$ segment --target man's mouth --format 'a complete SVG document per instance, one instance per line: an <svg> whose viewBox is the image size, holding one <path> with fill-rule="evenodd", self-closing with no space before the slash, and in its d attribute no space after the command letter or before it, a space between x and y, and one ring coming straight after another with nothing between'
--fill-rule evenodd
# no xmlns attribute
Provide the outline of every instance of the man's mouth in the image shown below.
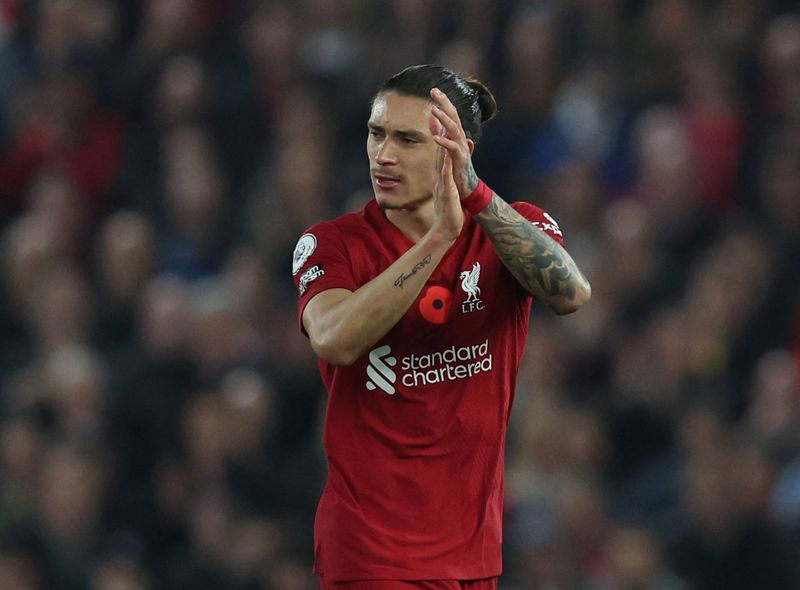
<svg viewBox="0 0 800 590"><path fill-rule="evenodd" d="M392 176L381 174L375 174L374 176L376 185L383 189L390 189L396 187L400 182L399 178Z"/></svg>

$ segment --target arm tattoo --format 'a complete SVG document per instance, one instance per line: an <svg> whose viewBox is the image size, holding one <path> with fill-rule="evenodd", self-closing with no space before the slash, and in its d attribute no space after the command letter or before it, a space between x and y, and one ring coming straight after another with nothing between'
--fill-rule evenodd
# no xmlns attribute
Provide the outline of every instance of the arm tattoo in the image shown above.
<svg viewBox="0 0 800 590"><path fill-rule="evenodd" d="M475 217L494 245L495 249L505 265L527 291L546 301L552 298L563 298L574 301L576 294L576 285L586 281L572 259L559 244L543 231L536 227L495 194L489 206Z"/></svg>
<svg viewBox="0 0 800 590"><path fill-rule="evenodd" d="M405 281L409 279L414 275L420 270L430 263L431 259L431 254L428 254L415 265L408 274L402 274L395 280L394 285L396 287L402 288Z"/></svg>
<svg viewBox="0 0 800 590"><path fill-rule="evenodd" d="M467 192L467 196L468 195L477 188L479 181L478 177L476 173L472 164L470 159L461 174L464 179L464 184L466 188Z"/></svg>

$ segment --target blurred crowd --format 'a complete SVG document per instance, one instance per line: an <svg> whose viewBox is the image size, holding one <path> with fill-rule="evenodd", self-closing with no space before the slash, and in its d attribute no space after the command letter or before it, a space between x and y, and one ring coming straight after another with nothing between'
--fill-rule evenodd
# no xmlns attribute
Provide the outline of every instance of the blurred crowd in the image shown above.
<svg viewBox="0 0 800 590"><path fill-rule="evenodd" d="M800 13L793 1L755 0L0 0L0 587L4 590L312 590L310 526L325 474L319 431L325 400L311 348L297 330L296 298L289 271L293 244L307 226L360 206L371 196L365 145L369 100L382 81L408 64L439 63L483 79L497 94L501 114L487 126L475 154L477 173L505 199L537 202L561 222L568 248L593 284L593 301L576 315L560 318L536 306L513 413L507 456L506 590L791 590L800 584Z"/></svg>

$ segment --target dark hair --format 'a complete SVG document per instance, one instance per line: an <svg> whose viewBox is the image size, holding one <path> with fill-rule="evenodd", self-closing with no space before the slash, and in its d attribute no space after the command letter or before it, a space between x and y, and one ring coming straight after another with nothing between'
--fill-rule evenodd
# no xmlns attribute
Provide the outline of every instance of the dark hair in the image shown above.
<svg viewBox="0 0 800 590"><path fill-rule="evenodd" d="M447 68L435 65L426 64L407 67L393 76L382 85L377 95L388 92L394 92L404 95L423 98L430 100L430 91L435 87L444 92L456 108L467 137L475 141L481 137L482 124L493 118L497 112L497 103L491 91L481 82L473 77L463 78Z"/></svg>

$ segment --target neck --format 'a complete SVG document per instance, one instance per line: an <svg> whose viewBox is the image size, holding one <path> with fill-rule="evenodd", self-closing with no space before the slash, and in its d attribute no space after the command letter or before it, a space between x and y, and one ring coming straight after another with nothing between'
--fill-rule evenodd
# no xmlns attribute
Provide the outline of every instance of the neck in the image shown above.
<svg viewBox="0 0 800 590"><path fill-rule="evenodd" d="M414 202L403 208L384 208L384 212L388 220L401 231L402 234L411 241L415 243L421 239L428 231L432 225L435 214L432 196L427 198Z"/></svg>

